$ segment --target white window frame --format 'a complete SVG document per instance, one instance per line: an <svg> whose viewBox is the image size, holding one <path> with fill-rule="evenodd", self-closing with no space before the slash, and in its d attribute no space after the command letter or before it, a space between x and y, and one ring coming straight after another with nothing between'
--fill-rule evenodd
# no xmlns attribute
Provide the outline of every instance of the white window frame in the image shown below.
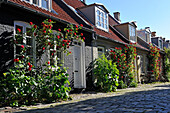
<svg viewBox="0 0 170 113"><path fill-rule="evenodd" d="M50 56L51 56L50 52L51 53L50 51L55 51L53 54L54 58L53 56L54 66L56 67L51 67L53 71L54 70L59 69L57 68L61 66L58 66L58 60L60 60L60 64L62 64L63 66L64 62L64 51L60 50L58 50L56 49L57 45L56 46L56 41L54 41L54 47L52 50L49 45L48 47L48 52L47 50L48 54L48 60L50 63L51 66ZM52 30L54 35L54 39L56 39L57 30L56 32L56 30ZM57 59L57 53L60 52L61 56L62 57ZM61 67L63 67L62 65Z"/></svg>
<svg viewBox="0 0 170 113"><path fill-rule="evenodd" d="M31 4L39 7L43 9L51 11L52 9L52 0L47 0L47 8L43 7L42 4L42 0L37 0L38 2L38 4L34 4L33 1L34 0L28 0L30 1L25 0L21 0Z"/></svg>
<svg viewBox="0 0 170 113"><path fill-rule="evenodd" d="M105 48L101 46L98 46L97 48L98 54L98 58L101 58L101 55L105 53ZM99 51L100 48L102 51Z"/></svg>
<svg viewBox="0 0 170 113"><path fill-rule="evenodd" d="M130 42L135 43L136 43L136 29L135 26L134 26L130 24L129 25L129 38ZM135 39L130 38L132 37L135 38Z"/></svg>
<svg viewBox="0 0 170 113"><path fill-rule="evenodd" d="M32 57L33 59L33 64L36 68L36 46L35 37L34 39L33 35L29 36L26 35L26 28L31 28L31 25L30 27L29 23L21 21L14 21L14 40L16 40L15 37L15 35L22 35L23 39L23 43L24 47L29 47L31 51L31 55L26 55ZM17 26L21 26L22 28L22 34L17 34L16 27ZM18 57L17 56L16 51L16 45L20 46L21 45L23 44L17 44L15 45L14 43L14 58ZM31 38L31 46L29 45L27 45L27 38Z"/></svg>
<svg viewBox="0 0 170 113"><path fill-rule="evenodd" d="M96 27L103 30L108 32L109 30L108 17L108 13L105 11L104 11L101 9L97 7L95 7L95 19ZM103 18L103 21L104 22L101 21L101 18ZM100 15L103 13L103 17ZM98 25L98 22L100 22L100 25ZM105 26L102 27L102 23L103 23L103 25ZM97 13L99 10L99 15ZM105 24L105 19L107 21ZM99 16L99 20L98 21L98 16ZM105 28L106 25L107 28Z"/></svg>

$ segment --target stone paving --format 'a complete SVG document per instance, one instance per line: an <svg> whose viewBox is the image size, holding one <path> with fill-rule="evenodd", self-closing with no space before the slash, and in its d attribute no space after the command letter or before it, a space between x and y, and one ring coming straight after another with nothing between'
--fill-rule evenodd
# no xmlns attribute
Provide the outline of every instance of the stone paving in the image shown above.
<svg viewBox="0 0 170 113"><path fill-rule="evenodd" d="M45 105L41 105L37 106L27 107L27 111L20 111L18 112L25 113L87 113L85 112L90 113L96 112L94 113L134 113L144 113L170 113L170 83L161 83L157 84L153 84L141 85L137 88L133 88L121 89L116 92L108 93L103 93L87 92L83 94L72 94L73 100L71 101L64 102ZM34 110L29 110L32 109Z"/></svg>

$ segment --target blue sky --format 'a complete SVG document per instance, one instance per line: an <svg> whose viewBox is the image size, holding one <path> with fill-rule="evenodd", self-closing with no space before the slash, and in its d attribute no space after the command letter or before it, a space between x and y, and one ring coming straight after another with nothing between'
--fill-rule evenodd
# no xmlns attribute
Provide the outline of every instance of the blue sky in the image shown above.
<svg viewBox="0 0 170 113"><path fill-rule="evenodd" d="M112 16L113 16L113 12L120 12L120 18L122 23L132 21L136 21L138 26L137 29L145 28L146 27L150 27L151 31L156 31L156 36L162 36L164 39L164 37L168 40L170 40L170 0L86 0L87 5L88 4L97 3L102 3L109 11Z"/></svg>

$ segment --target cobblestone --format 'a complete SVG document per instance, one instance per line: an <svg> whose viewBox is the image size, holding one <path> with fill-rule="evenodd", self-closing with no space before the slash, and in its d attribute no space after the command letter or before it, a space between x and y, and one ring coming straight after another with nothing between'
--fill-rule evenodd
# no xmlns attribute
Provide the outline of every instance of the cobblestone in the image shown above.
<svg viewBox="0 0 170 113"><path fill-rule="evenodd" d="M71 95L73 99L72 101L63 102L51 104L35 106L29 106L27 107L27 111L20 111L18 112L25 113L95 113L134 113L132 112L139 113L145 112L148 113L170 113L170 83L161 83L157 84L153 84L141 85L139 87L135 88L120 89L118 92L106 93L102 93L88 92L81 94L73 94ZM17 109L13 110L11 107L10 110L17 111ZM0 111L3 112L3 110L1 107ZM8 109L4 109L5 111ZM52 106L54 107L49 107Z"/></svg>

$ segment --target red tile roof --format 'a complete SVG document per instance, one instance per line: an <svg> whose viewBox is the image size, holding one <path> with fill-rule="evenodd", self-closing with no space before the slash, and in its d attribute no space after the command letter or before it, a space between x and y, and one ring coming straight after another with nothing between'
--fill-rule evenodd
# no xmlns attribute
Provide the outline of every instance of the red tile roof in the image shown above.
<svg viewBox="0 0 170 113"><path fill-rule="evenodd" d="M107 37L114 40L118 41L122 43L126 43L118 37L110 28L109 31L110 32L106 32L97 28L94 28L94 30L96 33L97 34L102 36Z"/></svg>
<svg viewBox="0 0 170 113"><path fill-rule="evenodd" d="M48 11L44 9L43 9L31 4L24 1L18 0L10 0L10 1L15 3L29 8L42 13L55 17L65 21L70 22L68 23L79 24L72 18L71 17L71 16L66 13L54 0L52 0L52 7L58 14L58 15Z"/></svg>
<svg viewBox="0 0 170 113"><path fill-rule="evenodd" d="M136 47L149 51L150 50L144 47L138 43L137 42Z"/></svg>
<svg viewBox="0 0 170 113"><path fill-rule="evenodd" d="M77 8L85 6L86 5L79 0L64 0L66 3L76 9Z"/></svg>

